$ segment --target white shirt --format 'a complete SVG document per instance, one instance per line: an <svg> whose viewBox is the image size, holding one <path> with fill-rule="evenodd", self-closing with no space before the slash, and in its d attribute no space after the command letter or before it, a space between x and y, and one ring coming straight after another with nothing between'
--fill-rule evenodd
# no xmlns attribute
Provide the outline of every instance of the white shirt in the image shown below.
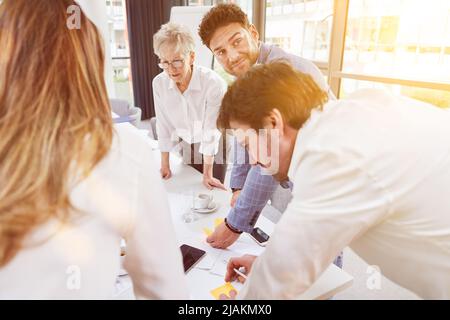
<svg viewBox="0 0 450 320"><path fill-rule="evenodd" d="M314 111L311 117L299 132L288 176L294 182L293 199L277 226L265 252L255 261L249 278L240 294L241 298L255 299L274 298L294 298L306 290L321 274L344 247L349 246L370 265L377 265L384 276L424 298L450 299L450 112L404 97L395 97L378 90L361 90L347 99L328 103L323 112Z"/></svg>
<svg viewBox="0 0 450 320"><path fill-rule="evenodd" d="M220 138L220 133L217 129L216 122L222 99L226 91L226 83L220 76L213 71L207 68L194 65L192 77L187 90L182 94L173 80L164 71L153 79L153 90L155 110L157 121L156 123L160 152L170 152L175 146L179 137L189 144L200 143L200 147L199 152L207 156L215 155L218 151L218 146Z"/></svg>
<svg viewBox="0 0 450 320"><path fill-rule="evenodd" d="M74 188L70 195L71 201L83 213L73 216L73 221L63 226L54 221L38 227L26 240L26 248L19 251L12 261L0 270L0 299L107 299L113 297L116 279L120 266L120 242L123 237L127 244L127 254L125 260L125 267L132 279L136 298L175 299L188 299L187 285L183 271L182 261L170 215L167 197L156 167L153 162L151 147L129 124L115 125L115 134L112 147L109 153L94 169L89 176Z"/></svg>

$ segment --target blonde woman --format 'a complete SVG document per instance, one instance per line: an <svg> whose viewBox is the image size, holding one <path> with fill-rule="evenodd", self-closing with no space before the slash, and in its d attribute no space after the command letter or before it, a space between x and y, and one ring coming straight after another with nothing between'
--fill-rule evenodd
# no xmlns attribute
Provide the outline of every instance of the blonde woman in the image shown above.
<svg viewBox="0 0 450 320"><path fill-rule="evenodd" d="M157 172L152 163L151 152L143 141L129 129L119 127L113 130L110 108L103 78L104 57L99 33L90 20L82 13L80 29L70 30L66 27L67 7L77 4L70 0L4 0L0 7L0 71L0 204L0 299L104 299L112 297L119 268L120 238L128 240L125 266L133 281L136 298L174 299L187 297L180 252L175 241L175 234L168 215L168 204Z"/></svg>
<svg viewBox="0 0 450 320"><path fill-rule="evenodd" d="M223 185L226 169L225 160L220 156L225 154L224 144L220 143L220 133L216 127L216 121L222 99L226 89L226 83L220 76L210 69L195 65L195 43L189 30L184 26L174 23L164 24L154 36L153 44L155 53L160 59L159 67L164 71L153 79L153 90L156 118L156 123L159 145L161 153L161 176L165 179L169 179L172 175L169 162L169 153L177 144L181 140L184 162L192 166L203 174L203 183L208 189L217 188L226 189Z"/></svg>

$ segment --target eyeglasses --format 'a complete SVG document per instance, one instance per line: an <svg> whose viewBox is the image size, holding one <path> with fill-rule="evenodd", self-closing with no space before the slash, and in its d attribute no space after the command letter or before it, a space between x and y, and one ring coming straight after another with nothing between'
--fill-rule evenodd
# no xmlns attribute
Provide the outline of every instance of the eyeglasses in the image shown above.
<svg viewBox="0 0 450 320"><path fill-rule="evenodd" d="M173 68L180 68L184 66L184 60L182 59L179 60L175 60L171 62L162 62L158 64L159 67L164 70L168 69L171 64Z"/></svg>

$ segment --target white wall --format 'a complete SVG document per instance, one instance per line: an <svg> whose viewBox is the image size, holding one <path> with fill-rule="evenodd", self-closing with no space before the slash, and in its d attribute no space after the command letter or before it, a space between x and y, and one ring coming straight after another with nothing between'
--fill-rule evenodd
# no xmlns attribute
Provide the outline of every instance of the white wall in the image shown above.
<svg viewBox="0 0 450 320"><path fill-rule="evenodd" d="M105 59L106 63L105 68L105 79L109 97L114 99L115 95L113 77L113 72L111 55L110 46L110 36L108 28L108 24L107 11L106 1L102 0L78 0L77 2L85 13L93 22L97 27L103 37L105 46Z"/></svg>
<svg viewBox="0 0 450 320"><path fill-rule="evenodd" d="M209 6L194 6L190 7L183 6L179 7L172 7L170 21L182 24L189 28L194 38L196 46L196 59L195 64L210 68L212 67L213 57L212 53L207 47L203 45L201 40L198 34L198 28L204 15L213 7Z"/></svg>

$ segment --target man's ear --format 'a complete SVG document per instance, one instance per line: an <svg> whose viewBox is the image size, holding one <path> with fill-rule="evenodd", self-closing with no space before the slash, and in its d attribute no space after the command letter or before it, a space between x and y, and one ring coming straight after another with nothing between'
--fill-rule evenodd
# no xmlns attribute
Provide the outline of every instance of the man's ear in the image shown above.
<svg viewBox="0 0 450 320"><path fill-rule="evenodd" d="M254 26L256 25L250 24L249 31L253 39L257 42L259 41L259 33L256 27Z"/></svg>
<svg viewBox="0 0 450 320"><path fill-rule="evenodd" d="M275 109L272 110L269 115L270 126L274 129L278 129L280 133L283 133L284 131L285 123L284 125L284 120L279 110L275 108Z"/></svg>
<svg viewBox="0 0 450 320"><path fill-rule="evenodd" d="M196 56L194 51L190 52L190 65L193 65L195 61L195 58Z"/></svg>

